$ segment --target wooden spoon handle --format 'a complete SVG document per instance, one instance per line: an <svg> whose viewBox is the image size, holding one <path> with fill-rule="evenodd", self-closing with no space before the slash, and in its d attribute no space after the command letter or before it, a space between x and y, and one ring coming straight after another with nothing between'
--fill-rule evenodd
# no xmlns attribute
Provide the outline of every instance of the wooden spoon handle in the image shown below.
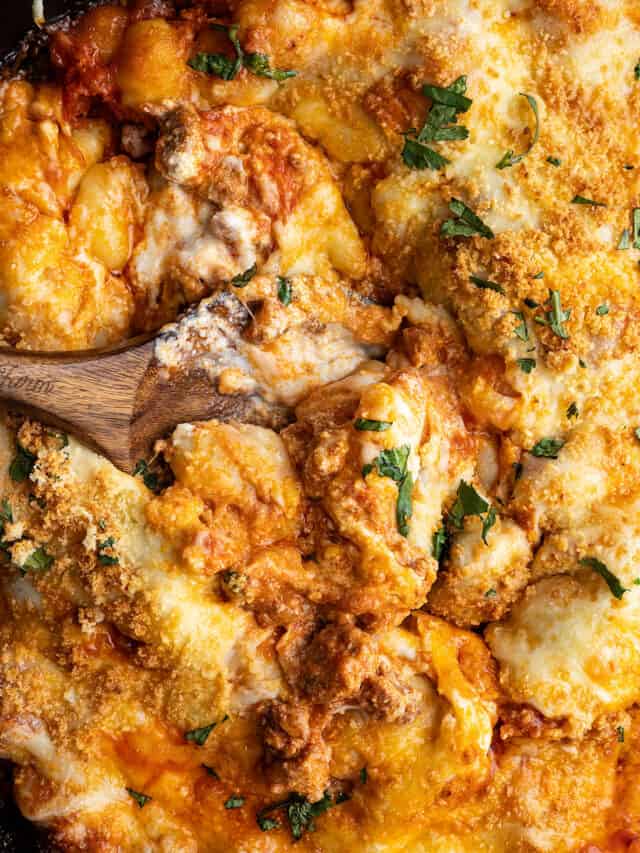
<svg viewBox="0 0 640 853"><path fill-rule="evenodd" d="M135 409L138 389L153 360L154 342L147 337L109 350L92 353L41 354L4 349L0 351L0 396L28 414L62 429L73 432L80 439L105 453L117 466L130 471L139 457L133 458L140 450L132 447L129 435Z"/></svg>

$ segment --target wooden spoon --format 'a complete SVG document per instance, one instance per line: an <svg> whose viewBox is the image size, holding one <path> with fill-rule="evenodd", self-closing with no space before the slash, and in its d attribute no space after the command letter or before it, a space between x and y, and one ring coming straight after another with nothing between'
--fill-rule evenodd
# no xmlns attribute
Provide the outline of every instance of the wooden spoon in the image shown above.
<svg viewBox="0 0 640 853"><path fill-rule="evenodd" d="M211 373L187 362L184 368L170 373L157 362L156 343L176 336L177 324L160 332L157 336L132 339L120 345L99 351L64 353L45 353L0 349L0 395L14 407L37 419L74 434L77 438L106 455L118 467L130 474L138 461L150 455L155 440L169 432L179 423L208 419L237 420L274 426L283 423L283 407L268 403L256 394L220 394ZM211 323L222 317L226 323L225 346L232 347L234 342L229 336L229 300L234 299L233 327L239 334L249 315L243 305L243 313L238 312L239 300L224 294L221 299L210 301Z"/></svg>

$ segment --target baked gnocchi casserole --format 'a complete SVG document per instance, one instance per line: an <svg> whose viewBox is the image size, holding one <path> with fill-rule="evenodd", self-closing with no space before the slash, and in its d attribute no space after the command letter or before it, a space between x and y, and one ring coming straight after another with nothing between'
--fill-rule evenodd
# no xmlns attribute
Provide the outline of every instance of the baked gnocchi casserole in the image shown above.
<svg viewBox="0 0 640 853"><path fill-rule="evenodd" d="M639 853L640 843L640 6L631 0L133 0L107 3L49 28L45 75L17 62L0 81L0 344L49 352L103 347L185 318L163 342L161 357L171 367L196 347L219 393L257 396L279 410L279 423L182 423L130 477L70 437L7 411L0 432L0 755L12 763L17 804L62 850L187 853ZM228 320L215 327L211 307L222 305Z"/></svg>

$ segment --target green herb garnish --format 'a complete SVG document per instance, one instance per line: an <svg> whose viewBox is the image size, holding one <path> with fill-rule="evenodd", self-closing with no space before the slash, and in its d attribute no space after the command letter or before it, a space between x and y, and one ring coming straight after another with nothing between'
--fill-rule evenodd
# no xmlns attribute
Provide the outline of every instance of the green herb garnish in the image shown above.
<svg viewBox="0 0 640 853"><path fill-rule="evenodd" d="M445 526L443 525L433 533L432 540L432 555L439 563L446 554L449 546L449 535Z"/></svg>
<svg viewBox="0 0 640 853"><path fill-rule="evenodd" d="M257 272L257 264L255 264L244 272L233 277L230 281L231 285L235 287L240 288L247 286Z"/></svg>
<svg viewBox="0 0 640 853"><path fill-rule="evenodd" d="M632 214L632 223L633 227L632 244L634 249L640 249L640 208L634 208Z"/></svg>
<svg viewBox="0 0 640 853"><path fill-rule="evenodd" d="M108 537L106 540L97 542L97 558L99 563L104 566L115 565L119 563L119 557L116 555L112 555L104 552L112 549L115 543L114 537Z"/></svg>
<svg viewBox="0 0 640 853"><path fill-rule="evenodd" d="M504 288L498 283L488 280L477 277L478 276L470 276L470 281L477 287L481 289L486 289L491 290L503 295L505 294Z"/></svg>
<svg viewBox="0 0 640 853"><path fill-rule="evenodd" d="M267 55L259 53L248 53L244 55L244 66L255 75L275 80L279 82L296 76L297 72L292 70L272 69Z"/></svg>
<svg viewBox="0 0 640 853"><path fill-rule="evenodd" d="M489 506L488 502L478 494L474 487L462 480L459 485L457 492L456 500L449 514L449 518L457 529L463 530L463 521L466 516L480 516L488 510Z"/></svg>
<svg viewBox="0 0 640 853"><path fill-rule="evenodd" d="M315 832L315 819L332 807L344 802L346 798L337 796L335 802L327 791L321 800L313 803L303 796L296 793L291 794L287 799L267 806L258 812L256 817L258 825L262 831L269 831L280 827L280 822L267 816L279 811L284 811L294 840L298 840L307 832Z"/></svg>
<svg viewBox="0 0 640 853"><path fill-rule="evenodd" d="M571 203L574 204L599 207L599 206L604 207L606 206L606 203L595 201L580 195L576 195L572 198Z"/></svg>
<svg viewBox="0 0 640 853"><path fill-rule="evenodd" d="M557 459L558 457L558 453L565 443L564 440L551 438L543 438L537 442L529 452L535 457Z"/></svg>
<svg viewBox="0 0 640 853"><path fill-rule="evenodd" d="M497 516L497 512L495 507L491 506L483 519L481 537L485 545L488 545L487 536L489 531L495 524Z"/></svg>
<svg viewBox="0 0 640 853"><path fill-rule="evenodd" d="M617 737L617 741L620 743L624 743L625 737L625 730L623 726L619 725L616 729Z"/></svg>
<svg viewBox="0 0 640 853"><path fill-rule="evenodd" d="M567 418L569 419L578 417L579 413L578 407L575 401L568 406L566 413Z"/></svg>
<svg viewBox="0 0 640 853"><path fill-rule="evenodd" d="M292 286L290 281L288 278L281 276L277 276L278 286L278 290L277 292L279 301L286 307L292 302Z"/></svg>
<svg viewBox="0 0 640 853"><path fill-rule="evenodd" d="M245 801L244 797L237 795L235 795L228 798L224 804L224 808L229 810L233 809L241 808Z"/></svg>
<svg viewBox="0 0 640 853"><path fill-rule="evenodd" d="M201 766L206 772L210 776L215 780L219 780L220 778L218 774L214 768L203 763L202 762Z"/></svg>
<svg viewBox="0 0 640 853"><path fill-rule="evenodd" d="M584 557L579 560L580 564L591 569L601 575L607 584L613 596L617 599L622 599L625 592L630 590L623 587L617 576L612 573L603 562L594 557Z"/></svg>
<svg viewBox="0 0 640 853"><path fill-rule="evenodd" d="M545 313L543 317L538 316L534 317L534 321L539 324L548 326L557 336L565 340L570 337L563 324L571 317L571 309L562 310L560 291L549 289L549 300L550 308Z"/></svg>
<svg viewBox="0 0 640 853"><path fill-rule="evenodd" d="M272 69L267 55L259 53L244 53L238 38L238 25L227 27L214 23L213 28L226 33L235 50L235 57L231 58L223 54L201 52L188 61L188 65L196 71L219 77L224 80L233 80L243 67L256 75L279 81L296 76L296 71Z"/></svg>
<svg viewBox="0 0 640 853"><path fill-rule="evenodd" d="M158 475L150 470L148 464L145 459L140 459L136 464L133 474L135 476L142 476L145 486L150 490L157 493L159 489L159 480Z"/></svg>
<svg viewBox="0 0 640 853"><path fill-rule="evenodd" d="M525 98L534 114L535 120L535 127L533 136L529 145L523 153L516 155L513 150L508 150L496 165L496 168L501 169L508 168L521 162L530 152L538 140L540 131L540 124L537 103L536 99L531 95L524 93L519 93L520 96Z"/></svg>
<svg viewBox="0 0 640 853"><path fill-rule="evenodd" d="M41 546L34 550L20 567L22 574L24 574L28 571L39 573L45 573L50 569L54 561L54 557L47 553L43 546Z"/></svg>
<svg viewBox="0 0 640 853"><path fill-rule="evenodd" d="M405 137L404 146L402 152L402 157L405 164L410 168L416 170L422 170L428 168L435 170L440 170L450 163L450 161L433 149L416 139Z"/></svg>
<svg viewBox="0 0 640 853"><path fill-rule="evenodd" d="M217 726L217 722L214 722L206 726L201 727L185 732L184 737L186 741L195 743L199 746L203 746L206 742L213 729Z"/></svg>
<svg viewBox="0 0 640 853"><path fill-rule="evenodd" d="M378 475L388 477L398 484L398 496L396 506L396 517L398 530L402 536L407 537L409 532L408 522L412 514L412 501L413 479L407 468L407 464L411 449L409 445L402 445L401 447L384 450L375 458L373 462L363 467L363 477L366 477L376 467Z"/></svg>
<svg viewBox="0 0 640 853"><path fill-rule="evenodd" d="M366 765L365 767L361 768L360 772L359 773L360 782L363 784L367 784L368 778L368 773Z"/></svg>
<svg viewBox="0 0 640 853"><path fill-rule="evenodd" d="M411 473L407 471L400 484L398 490L398 495L396 507L396 517L398 530L403 537L408 537L409 533L409 520L412 516L413 508L412 502L413 480Z"/></svg>
<svg viewBox="0 0 640 853"><path fill-rule="evenodd" d="M379 432L386 431L392 427L393 422L389 422L372 419L358 418L354 424L355 429L359 431L370 431Z"/></svg>
<svg viewBox="0 0 640 853"><path fill-rule="evenodd" d="M529 337L528 329L525 318L523 313L519 311L513 311L514 316L521 322L514 328L514 334L521 340L528 343Z"/></svg>
<svg viewBox="0 0 640 853"><path fill-rule="evenodd" d="M17 452L10 465L9 470L9 475L13 481L19 483L25 481L33 471L37 457L17 442Z"/></svg>
<svg viewBox="0 0 640 853"><path fill-rule="evenodd" d="M466 112L473 102L465 96L466 88L466 77L462 76L445 88L427 84L422 87L423 94L433 101L423 128L418 133L414 128L403 134L405 138L402 154L403 161L409 168L421 170L427 168L439 170L451 162L426 143L446 141L458 141L468 138L468 129L456 124L459 113Z"/></svg>
<svg viewBox="0 0 640 853"><path fill-rule="evenodd" d="M608 314L609 312L609 308L607 304L603 303L597 307L595 313L600 316L604 316Z"/></svg>
<svg viewBox="0 0 640 853"><path fill-rule="evenodd" d="M630 249L631 244L630 239L630 233L629 229L625 228L622 232L617 248L619 250L626 250Z"/></svg>
<svg viewBox="0 0 640 853"><path fill-rule="evenodd" d="M152 800L152 797L134 790L134 789L127 787L126 790L129 795L134 799L138 806L142 809L148 802Z"/></svg>
<svg viewBox="0 0 640 853"><path fill-rule="evenodd" d="M521 370L527 374L529 374L533 371L536 366L536 360L532 358L518 358L516 361Z"/></svg>
<svg viewBox="0 0 640 853"><path fill-rule="evenodd" d="M550 156L546 158L546 162L558 168L561 164L561 160L558 158L554 156Z"/></svg>
<svg viewBox="0 0 640 853"><path fill-rule="evenodd" d="M442 224L440 232L442 236L449 237L463 236L468 237L478 235L489 239L493 239L495 235L491 229L465 204L460 199L452 198L449 203L449 209L453 213L455 218L445 220Z"/></svg>

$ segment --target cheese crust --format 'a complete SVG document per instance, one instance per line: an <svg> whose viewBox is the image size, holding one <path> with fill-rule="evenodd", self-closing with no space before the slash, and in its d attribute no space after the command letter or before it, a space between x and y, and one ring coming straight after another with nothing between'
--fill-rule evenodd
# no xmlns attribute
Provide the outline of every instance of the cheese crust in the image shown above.
<svg viewBox="0 0 640 853"><path fill-rule="evenodd" d="M0 427L0 757L12 762L16 803L65 850L188 853L637 853L640 849L640 207L640 10L633 0L137 0L100 5L49 34L50 76L45 82L15 69L0 80L0 344L35 350L83 350L160 329L155 355L164 371L201 368L220 393L252 397L257 423L182 423L130 477L70 437L3 409Z"/></svg>

